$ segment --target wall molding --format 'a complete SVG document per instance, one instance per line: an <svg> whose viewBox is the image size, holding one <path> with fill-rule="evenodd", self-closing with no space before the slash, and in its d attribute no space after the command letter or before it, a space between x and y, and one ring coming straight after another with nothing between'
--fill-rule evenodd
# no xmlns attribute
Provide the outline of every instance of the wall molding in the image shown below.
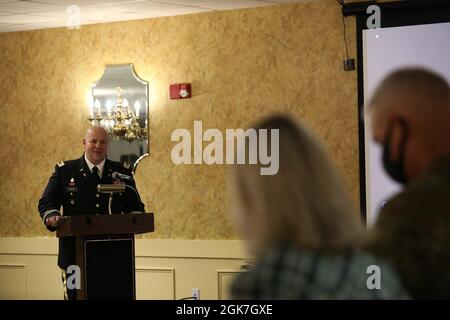
<svg viewBox="0 0 450 320"><path fill-rule="evenodd" d="M248 257L244 242L240 240L187 240L157 239L153 240L145 239L135 239L135 252L136 258L147 257L176 258L197 258L220 259L247 259ZM0 238L0 254L7 255L11 254L42 255L57 255L58 249L58 238Z"/></svg>
<svg viewBox="0 0 450 320"><path fill-rule="evenodd" d="M223 300L227 298L226 297L225 295L228 289L228 287L225 283L225 279L228 278L235 277L235 276L244 271L230 270L217 270L217 286L218 290L217 295L219 300Z"/></svg>
<svg viewBox="0 0 450 320"><path fill-rule="evenodd" d="M172 297L171 297L174 301L176 298L176 285L175 272L175 268L163 268L149 267L137 266L135 267L136 275L137 277L138 273L142 273L151 275L164 273L170 275L172 284L171 283L172 291ZM137 282L136 285L138 285Z"/></svg>
<svg viewBox="0 0 450 320"><path fill-rule="evenodd" d="M2 263L4 262L0 263L0 278L3 278L3 273L8 275L5 275L7 278L11 278L11 274L6 273L12 270L18 270L23 272L23 278L18 279L14 279L16 280L23 281L23 287L21 291L20 289L20 293L17 291L15 292L15 296L11 297L14 299L18 299L20 297L27 299L28 295L28 277L27 266L26 264L18 263ZM6 292L1 292L0 294L3 299L8 298L5 293ZM20 286L15 286L13 290L17 290ZM1 289L0 287L0 291L6 290L4 289L6 288ZM10 280L6 282L12 281L9 279Z"/></svg>
<svg viewBox="0 0 450 320"><path fill-rule="evenodd" d="M229 299L228 289L233 277L239 272L241 267L248 259L244 242L236 240L162 240L136 239L135 249L136 287L136 299L179 299L190 296L193 288L200 288L202 299ZM62 299L60 272L57 266L58 238L0 238L0 270L5 282L4 290L0 292L5 299Z"/></svg>

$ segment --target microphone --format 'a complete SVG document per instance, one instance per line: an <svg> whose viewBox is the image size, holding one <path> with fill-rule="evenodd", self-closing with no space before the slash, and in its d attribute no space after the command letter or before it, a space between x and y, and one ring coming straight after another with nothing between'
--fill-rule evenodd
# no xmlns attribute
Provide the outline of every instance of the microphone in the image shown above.
<svg viewBox="0 0 450 320"><path fill-rule="evenodd" d="M112 176L113 179L116 179L117 178L121 180L132 181L133 181L133 177L131 176L119 173L116 171L114 172L113 172L111 176Z"/></svg>

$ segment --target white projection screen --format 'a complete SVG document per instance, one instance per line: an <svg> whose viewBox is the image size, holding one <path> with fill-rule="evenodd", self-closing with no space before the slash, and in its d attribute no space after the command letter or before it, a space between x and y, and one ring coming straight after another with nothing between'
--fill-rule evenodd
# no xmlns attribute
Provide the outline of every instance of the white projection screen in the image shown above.
<svg viewBox="0 0 450 320"><path fill-rule="evenodd" d="M371 29L362 30L363 84L364 107L366 105L380 81L389 73L396 69L407 66L419 66L427 68L443 76L450 82L450 22L446 23L440 23ZM399 191L401 187L387 176L383 168L381 158L382 148L371 140L369 124L365 123L364 128L365 174L366 220L369 226L375 222L380 208L389 198Z"/></svg>

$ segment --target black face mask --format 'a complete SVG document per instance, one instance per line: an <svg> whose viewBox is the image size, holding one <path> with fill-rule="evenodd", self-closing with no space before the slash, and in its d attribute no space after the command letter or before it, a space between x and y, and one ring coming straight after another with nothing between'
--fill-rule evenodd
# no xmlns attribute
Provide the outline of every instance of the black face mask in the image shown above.
<svg viewBox="0 0 450 320"><path fill-rule="evenodd" d="M391 140L393 125L389 128L386 136L383 147L383 164L386 171L390 177L401 184L406 184L408 179L407 179L405 171L405 154L406 144L408 136L408 127L406 122L402 118L399 122L403 129L403 135L402 140L399 147L398 157L397 161L393 161L390 154L391 146Z"/></svg>

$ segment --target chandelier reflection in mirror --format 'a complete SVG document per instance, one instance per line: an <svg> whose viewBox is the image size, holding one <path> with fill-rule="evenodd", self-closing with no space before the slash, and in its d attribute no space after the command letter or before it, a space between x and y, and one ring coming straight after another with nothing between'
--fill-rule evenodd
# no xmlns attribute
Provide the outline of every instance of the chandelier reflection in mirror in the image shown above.
<svg viewBox="0 0 450 320"><path fill-rule="evenodd" d="M96 99L94 103L90 105L90 112L88 120L91 121L91 125L99 125L105 128L109 135L110 140L125 140L129 142L132 142L136 140L146 140L147 136L146 119L140 118L141 101L137 100L133 102L133 107L131 107L129 101L123 97L123 91L121 87L117 87L116 90L117 97L114 103L110 100L106 100L106 105L102 108L100 100ZM94 108L96 111L96 115L94 115Z"/></svg>

